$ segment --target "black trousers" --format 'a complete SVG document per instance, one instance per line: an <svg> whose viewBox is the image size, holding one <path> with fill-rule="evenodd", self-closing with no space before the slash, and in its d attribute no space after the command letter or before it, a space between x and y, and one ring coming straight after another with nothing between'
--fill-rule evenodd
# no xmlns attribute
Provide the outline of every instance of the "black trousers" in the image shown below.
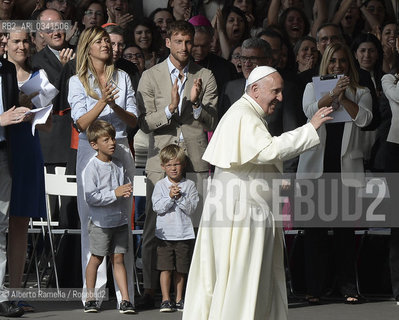
<svg viewBox="0 0 399 320"><path fill-rule="evenodd" d="M355 238L354 229L350 228L334 228L332 239L328 235L328 228L310 228L305 230L304 244L305 246L305 263L307 290L308 294L319 298L325 291L328 284L336 284L340 292L344 296L346 295L353 296L357 294L355 271ZM333 271L335 281L331 282L330 276Z"/></svg>
<svg viewBox="0 0 399 320"><path fill-rule="evenodd" d="M390 258L391 283L394 297L399 301L399 228L391 228L390 251L389 260ZM386 143L387 150L387 155L385 165L385 171L388 172L399 173L399 144L388 142Z"/></svg>

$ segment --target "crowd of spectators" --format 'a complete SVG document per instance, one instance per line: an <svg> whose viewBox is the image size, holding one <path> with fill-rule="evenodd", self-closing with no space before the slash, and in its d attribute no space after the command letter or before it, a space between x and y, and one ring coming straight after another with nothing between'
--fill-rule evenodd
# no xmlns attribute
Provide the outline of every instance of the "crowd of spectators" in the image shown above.
<svg viewBox="0 0 399 320"><path fill-rule="evenodd" d="M0 20L72 21L70 30L3 31L0 41L1 66L8 66L7 60L14 64L19 86L41 68L59 92L53 103L53 113L46 125L32 138L25 122L16 124L10 115L18 115L18 121L23 120L13 106L32 107L27 95L20 94L18 103L4 88L0 108L0 149L11 164L12 193L0 196L11 198L9 214L9 249L9 264L14 273L11 279L13 288L21 286L22 267L25 258L14 254L26 252L26 237L15 240L15 232L26 234L28 218L45 216L45 209L40 201L17 200L24 190L31 195L30 187L38 192L37 198L44 199L43 181L33 181L32 172L44 164L50 173L58 165L67 166L67 173L77 175L79 188L78 203L65 202L59 216L65 227L82 227L82 278L89 255L87 239L87 205L83 196L81 174L93 153L83 131L97 118L111 122L116 128L116 137L120 147L136 156L136 164L126 156L124 165L132 179L134 170L147 170L147 203L136 199L135 216L145 217L142 251L145 295L136 306L152 307L160 279L156 271L155 220L156 215L152 209L151 197L154 185L164 177L159 158L159 151L170 143L178 144L187 154L186 174L196 183L200 199L193 221L194 227L198 226L203 192L201 185L211 169L201 158L218 120L244 92L248 76L256 66L270 66L276 68L284 79L283 101L279 103L274 113L266 117L270 134L277 135L295 129L308 121L319 108L326 106L345 109L349 116L348 121L323 125L319 132L322 142L317 152L311 151L284 163L284 174L286 178L311 176L315 180L331 172L340 173L343 185L354 188L360 185L346 182L352 179L361 179L365 171L384 172L399 172L399 140L397 108L399 101L399 74L398 3L390 0L294 0L207 0L130 1L126 0L57 0L27 1L11 0L0 2ZM305 242L307 297L308 303L317 303L326 291L328 255L324 228L306 230ZM359 303L354 277L354 228L334 231L334 258L337 262L337 286L347 303ZM91 40L82 40L81 35L101 28L109 39L112 56L99 64L91 62ZM390 258L394 299L399 300L399 229L393 228ZM343 73L335 88L316 100L311 77ZM0 314L21 314L21 308L10 302L0 302ZM110 90L109 79L115 79L120 92ZM98 107L98 103L112 100L116 105ZM107 281L105 268L97 279ZM187 20L191 27L174 23ZM33 204L22 208L15 207L19 203ZM106 94L113 94L114 100L105 99ZM1 211L4 216L8 211L7 204ZM78 276L75 280L78 287L81 280ZM23 165L30 162L32 169ZM99 76L104 68L104 78ZM127 264L128 274L132 266Z"/></svg>

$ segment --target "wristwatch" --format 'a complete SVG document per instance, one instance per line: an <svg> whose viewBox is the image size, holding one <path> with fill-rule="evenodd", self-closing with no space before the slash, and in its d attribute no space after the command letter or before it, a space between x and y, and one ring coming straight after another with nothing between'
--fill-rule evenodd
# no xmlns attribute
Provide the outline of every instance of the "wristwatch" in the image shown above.
<svg viewBox="0 0 399 320"><path fill-rule="evenodd" d="M331 91L330 89L329 95L333 100L335 98L335 94L333 88Z"/></svg>
<svg viewBox="0 0 399 320"><path fill-rule="evenodd" d="M193 102L192 103L193 106L197 108L198 106L199 108L200 103L198 99L197 101Z"/></svg>

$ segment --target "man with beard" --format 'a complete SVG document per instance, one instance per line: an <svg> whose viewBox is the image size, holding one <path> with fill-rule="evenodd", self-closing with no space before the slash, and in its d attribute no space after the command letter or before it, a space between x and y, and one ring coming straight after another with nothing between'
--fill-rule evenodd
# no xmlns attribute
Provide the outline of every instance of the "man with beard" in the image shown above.
<svg viewBox="0 0 399 320"><path fill-rule="evenodd" d="M194 34L194 27L186 21L176 21L169 24L166 41L166 45L170 50L170 55L166 60L143 72L138 88L137 101L141 114L139 118L139 126L144 132L149 134L149 152L146 166L147 178L147 189L146 218L144 226L142 254L145 295L138 307L150 307L154 305L154 290L158 285L158 275L156 271L156 252L155 231L156 215L152 209L151 197L155 183L164 177L160 164L159 153L162 148L170 144L177 144L183 148L187 156L186 172L188 178L196 182L196 186L199 193L201 202L203 188L202 183L208 172L208 163L201 158L207 145L207 139L204 131L213 131L217 123L217 87L215 79L210 71L190 61L190 56ZM198 226L200 207L192 217L194 226Z"/></svg>

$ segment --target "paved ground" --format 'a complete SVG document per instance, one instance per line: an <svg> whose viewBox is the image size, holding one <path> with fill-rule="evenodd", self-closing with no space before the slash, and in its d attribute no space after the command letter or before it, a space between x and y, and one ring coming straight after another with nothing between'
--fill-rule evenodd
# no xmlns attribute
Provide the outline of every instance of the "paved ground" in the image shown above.
<svg viewBox="0 0 399 320"><path fill-rule="evenodd" d="M394 301L388 300L383 301L377 301L369 302L358 305L347 305L336 302L332 302L317 306L309 306L303 303L290 303L289 314L289 320L308 320L312 319L323 320L389 320L398 319L399 315L399 308ZM89 319L97 320L129 318L137 320L181 320L182 314L178 312L168 314L162 313L157 310L142 311L135 315L121 315L118 311L114 309L115 301L104 302L102 311L97 314L85 314L79 302L31 302L36 308L36 313L28 313L24 315L24 319L57 319L61 320L76 319L82 320ZM250 320L248 319L230 319L233 320Z"/></svg>

